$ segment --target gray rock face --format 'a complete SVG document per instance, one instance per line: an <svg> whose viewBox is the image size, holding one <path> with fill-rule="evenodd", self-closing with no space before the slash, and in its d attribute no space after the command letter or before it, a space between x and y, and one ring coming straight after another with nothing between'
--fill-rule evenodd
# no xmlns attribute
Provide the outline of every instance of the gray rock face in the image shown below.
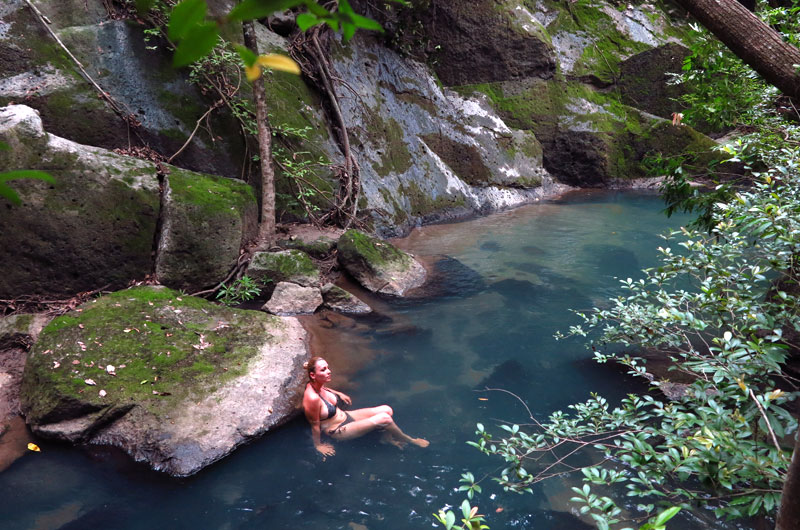
<svg viewBox="0 0 800 530"><path fill-rule="evenodd" d="M632 56L621 63L619 87L623 100L627 104L663 118L670 119L672 113L682 111L682 106L676 100L686 93L686 86L670 84L670 73L681 73L683 62L690 52L685 46L675 43L669 43Z"/></svg>
<svg viewBox="0 0 800 530"><path fill-rule="evenodd" d="M130 128L81 76L75 64L42 27L29 8L21 0L8 0L0 14L5 32L0 31L0 104L23 103L40 110L47 131L76 142L111 149L129 146L138 133L155 150L168 156L177 151L192 132L196 122L208 108L198 88L187 81L182 72L171 68L171 53L162 46L154 50L148 50L143 26L127 20L109 20L107 10L100 0L53 2L37 2L61 40L102 88L115 100L125 114L142 125L136 129ZM244 145L239 139L236 121L224 113L216 112L209 115L211 135L201 127L193 141L174 162L189 169L231 177L240 177L240 161L244 153Z"/></svg>
<svg viewBox="0 0 800 530"><path fill-rule="evenodd" d="M360 95L356 99L340 88L340 104L349 129L359 133L351 145L360 163L363 195L367 205L361 209L371 212L378 234L395 235L424 222L462 217L480 212L485 213L534 201L552 192L552 181L543 167L541 146L533 132L513 129L501 119L486 100L464 98L455 92L440 88L426 66L401 57L359 33L349 44L333 44L333 69Z"/></svg>
<svg viewBox="0 0 800 530"><path fill-rule="evenodd" d="M371 291L399 296L403 296L408 290L418 287L424 283L426 276L425 268L415 259L410 255L398 249L389 243L367 235L356 230L348 230L340 238L337 245L339 262L360 284Z"/></svg>
<svg viewBox="0 0 800 530"><path fill-rule="evenodd" d="M329 283L323 286L321 290L325 306L333 310L341 313L364 314L372 312L372 308L354 295L339 287Z"/></svg>
<svg viewBox="0 0 800 530"><path fill-rule="evenodd" d="M262 312L231 309L162 288L139 287L105 296L53 321L42 333L30 355L23 376L21 399L23 412L33 431L41 436L74 442L116 445L153 468L180 476L190 475L228 454L239 445L290 419L296 413L302 391L303 362L307 357L304 329L296 319L270 316Z"/></svg>
<svg viewBox="0 0 800 530"><path fill-rule="evenodd" d="M49 322L50 318L47 314L18 314L0 318L0 350L11 347L28 346L36 340L43 327Z"/></svg>
<svg viewBox="0 0 800 530"><path fill-rule="evenodd" d="M306 287L288 282L280 282L276 286L270 299L262 308L272 314L283 316L288 316L302 314L312 314L324 302L319 288L313 287Z"/></svg>
<svg viewBox="0 0 800 530"><path fill-rule="evenodd" d="M425 26L430 33L429 38L439 46L433 53L434 68L444 84L449 86L501 81L523 77L551 78L556 72L555 51L545 28L528 10L522 3L515 0L474 0L467 2L454 1L437 4L429 10Z"/></svg>

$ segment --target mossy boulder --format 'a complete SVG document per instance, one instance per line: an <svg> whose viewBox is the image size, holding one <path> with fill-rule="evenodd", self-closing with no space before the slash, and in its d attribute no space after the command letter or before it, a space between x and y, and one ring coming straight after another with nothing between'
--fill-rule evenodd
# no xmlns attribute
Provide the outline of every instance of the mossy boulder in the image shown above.
<svg viewBox="0 0 800 530"><path fill-rule="evenodd" d="M300 237L279 240L278 245L286 249L292 249L301 251L316 259L325 259L336 248L336 240L326 236L321 236L315 239L304 239Z"/></svg>
<svg viewBox="0 0 800 530"><path fill-rule="evenodd" d="M10 145L10 151L0 151L0 169L44 169L56 179L55 184L31 180L16 181L13 185L24 203L17 208L4 201L0 207L0 268L4 273L0 279L0 298L13 298L21 294L46 294L69 295L106 286L121 286L133 279L142 278L153 270L153 245L160 210L159 183L154 163L117 155L105 150L81 145L44 133L40 118L34 109L19 104L0 109L0 140Z"/></svg>
<svg viewBox="0 0 800 530"><path fill-rule="evenodd" d="M21 393L22 410L33 431L41 436L75 442L117 445L152 468L181 476L188 475L221 458L246 441L287 420L295 413L302 388L302 362L307 356L304 330L296 320L271 316L262 312L231 309L160 287L137 287L98 298L52 321L41 334L28 359L23 378Z"/></svg>
<svg viewBox="0 0 800 530"><path fill-rule="evenodd" d="M359 283L370 291L401 296L411 289L418 287L424 283L426 276L426 272L423 266L413 257L387 242L352 229L344 233L340 238L337 245L339 262Z"/></svg>
<svg viewBox="0 0 800 530"><path fill-rule="evenodd" d="M307 287L319 285L320 279L319 271L309 256L302 251L292 249L276 252L257 252L253 255L247 268L246 275L265 284L269 284L273 288L280 282L290 282Z"/></svg>
<svg viewBox="0 0 800 530"><path fill-rule="evenodd" d="M225 277L237 261L242 243L254 237L257 228L258 210L257 201L250 186L241 181L173 169L165 180L163 203L164 210L155 269L159 281L166 286L192 292L217 283Z"/></svg>

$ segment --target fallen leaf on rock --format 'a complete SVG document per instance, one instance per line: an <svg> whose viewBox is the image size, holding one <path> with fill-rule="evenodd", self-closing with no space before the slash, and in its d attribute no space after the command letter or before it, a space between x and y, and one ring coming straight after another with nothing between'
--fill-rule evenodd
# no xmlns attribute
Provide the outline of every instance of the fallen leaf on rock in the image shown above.
<svg viewBox="0 0 800 530"><path fill-rule="evenodd" d="M53 369L58 368L60 365L60 363L56 361L53 361Z"/></svg>
<svg viewBox="0 0 800 530"><path fill-rule="evenodd" d="M140 385L144 385L144 384L148 383L148 380L142 380L140 383Z"/></svg>
<svg viewBox="0 0 800 530"><path fill-rule="evenodd" d="M128 333L132 331L130 328L127 328L123 329L123 331L124 333Z"/></svg>
<svg viewBox="0 0 800 530"><path fill-rule="evenodd" d="M102 388L99 392L99 396L101 397L105 397L107 394L108 393L104 390Z"/></svg>
<svg viewBox="0 0 800 530"><path fill-rule="evenodd" d="M92 386L96 385L96 382L92 379L85 379L84 383L85 382L88 385Z"/></svg>
<svg viewBox="0 0 800 530"><path fill-rule="evenodd" d="M76 359L77 360L73 360L72 363L73 365L77 365L80 364L80 361Z"/></svg>
<svg viewBox="0 0 800 530"><path fill-rule="evenodd" d="M86 346L83 342L79 341L77 341L77 344L80 346L81 350L82 351L86 351Z"/></svg>
<svg viewBox="0 0 800 530"><path fill-rule="evenodd" d="M84 325L83 324L79 324L78 326L80 329L84 329Z"/></svg>
<svg viewBox="0 0 800 530"><path fill-rule="evenodd" d="M41 449L36 444L32 443L28 443L27 446L28 450L35 452L41 452Z"/></svg>
<svg viewBox="0 0 800 530"><path fill-rule="evenodd" d="M121 369L122 369L126 367L126 366L127 365L123 364L118 367Z"/></svg>
<svg viewBox="0 0 800 530"><path fill-rule="evenodd" d="M272 407L269 407L268 409L268 413L271 414L273 413L273 411Z"/></svg>
<svg viewBox="0 0 800 530"><path fill-rule="evenodd" d="M115 369L116 368L112 365L107 365L106 367L106 371L109 375L116 376Z"/></svg>

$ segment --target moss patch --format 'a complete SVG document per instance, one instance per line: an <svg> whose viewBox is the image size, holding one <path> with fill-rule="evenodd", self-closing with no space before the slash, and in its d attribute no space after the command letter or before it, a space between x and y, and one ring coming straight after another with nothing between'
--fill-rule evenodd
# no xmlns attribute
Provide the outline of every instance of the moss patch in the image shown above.
<svg viewBox="0 0 800 530"><path fill-rule="evenodd" d="M432 214L454 208L465 206L465 202L464 197L445 195L433 198L427 193L423 192L419 187L417 183L412 181L408 185L400 187L403 194L409 199L410 207L409 213L414 216L424 218Z"/></svg>
<svg viewBox="0 0 800 530"><path fill-rule="evenodd" d="M99 298L66 315L54 319L43 331L29 358L23 379L21 399L29 421L44 423L76 417L91 410L99 410L109 407L138 404L155 413L167 410L181 400L196 399L209 394L224 380L243 374L247 361L254 356L270 330L282 326L280 320L260 312L236 310L216 305L202 299L186 296L165 288L137 287ZM115 368L115 376L106 371L109 364ZM97 385L87 385L86 379L92 379ZM104 397L99 396L100 388L108 394Z"/></svg>
<svg viewBox="0 0 800 530"><path fill-rule="evenodd" d="M404 269L408 268L411 258L406 254L387 242L378 238L372 237L360 231L351 229L345 232L340 238L337 244L338 252L346 257L344 259L361 261L374 269L378 266L389 264L395 264L404 265Z"/></svg>
<svg viewBox="0 0 800 530"><path fill-rule="evenodd" d="M384 142L385 148L380 152L381 164L374 169L379 176L384 177L392 173L399 174L403 173L409 169L413 162L412 157L404 138L403 130L399 123L393 118L389 118L382 122L380 128L371 130L369 134L379 139L379 144Z"/></svg>
<svg viewBox="0 0 800 530"><path fill-rule="evenodd" d="M420 137L453 171L463 181L474 186L486 185L491 180L491 171L484 163L476 146L459 143L447 136L438 134L428 134Z"/></svg>

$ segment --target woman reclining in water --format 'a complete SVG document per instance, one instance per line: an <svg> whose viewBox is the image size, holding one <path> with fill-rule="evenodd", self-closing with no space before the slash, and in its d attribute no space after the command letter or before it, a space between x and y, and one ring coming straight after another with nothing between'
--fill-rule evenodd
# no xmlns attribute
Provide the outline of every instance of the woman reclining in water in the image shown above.
<svg viewBox="0 0 800 530"><path fill-rule="evenodd" d="M339 407L341 403L351 406L352 400L345 394L324 386L331 381L331 372L327 362L319 357L314 357L303 365L308 371L310 381L306 386L303 401L303 406L306 417L311 425L314 446L323 456L330 456L336 453L332 444L322 441L321 435L324 434L336 440L346 440L362 436L374 430L384 430L384 440L400 448L409 443L426 448L430 442L421 438L413 438L402 432L392 419L393 411L388 405L354 410L346 412Z"/></svg>

